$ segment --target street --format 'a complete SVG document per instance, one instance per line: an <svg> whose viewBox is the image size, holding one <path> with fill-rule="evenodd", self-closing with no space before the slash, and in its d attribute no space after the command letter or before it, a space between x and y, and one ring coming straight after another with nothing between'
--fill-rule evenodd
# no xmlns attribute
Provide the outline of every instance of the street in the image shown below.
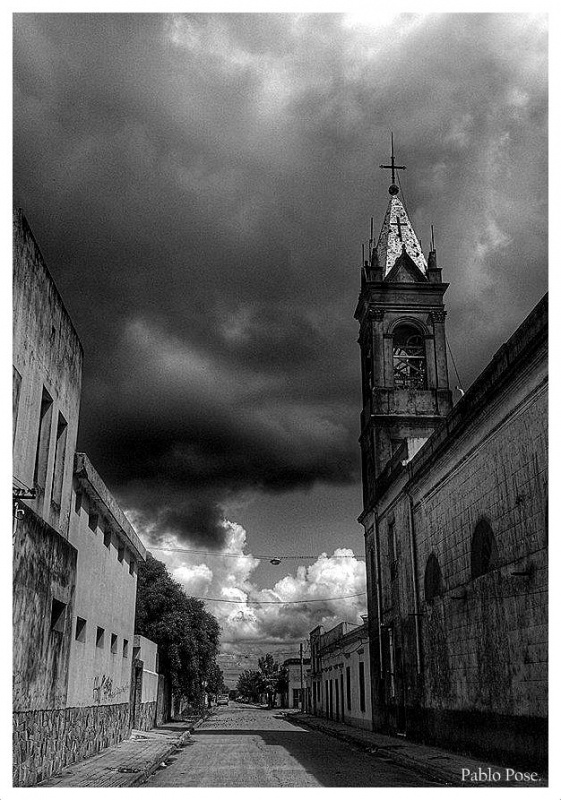
<svg viewBox="0 0 561 800"><path fill-rule="evenodd" d="M291 723L286 720L279 709L268 709L231 702L229 706L216 707L212 716L195 731L189 744L166 762L168 766L157 771L144 785L150 787L256 787L260 786L281 787L343 786L366 787L411 787L439 785L423 777L414 770L394 764L386 758L369 754L335 738Z"/></svg>

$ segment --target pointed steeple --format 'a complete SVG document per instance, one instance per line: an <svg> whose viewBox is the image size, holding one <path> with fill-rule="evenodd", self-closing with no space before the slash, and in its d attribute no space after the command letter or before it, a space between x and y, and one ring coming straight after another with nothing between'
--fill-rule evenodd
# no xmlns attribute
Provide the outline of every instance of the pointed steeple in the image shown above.
<svg viewBox="0 0 561 800"><path fill-rule="evenodd" d="M424 277L426 277L427 267L427 262L422 252L420 243L414 231L404 206L396 193L392 193L382 227L376 248L379 264L382 269L382 275L384 279L394 266L398 258L405 252L419 269Z"/></svg>
<svg viewBox="0 0 561 800"><path fill-rule="evenodd" d="M376 252L383 279L389 274L399 257L405 254L410 258L422 273L422 277L426 277L427 269L427 263L421 249L420 243L413 229L404 206L398 197L399 189L396 183L396 170L405 170L406 166L399 166L395 164L393 133L391 133L391 165L379 165L384 169L392 169L392 182L389 188L390 199L376 248Z"/></svg>

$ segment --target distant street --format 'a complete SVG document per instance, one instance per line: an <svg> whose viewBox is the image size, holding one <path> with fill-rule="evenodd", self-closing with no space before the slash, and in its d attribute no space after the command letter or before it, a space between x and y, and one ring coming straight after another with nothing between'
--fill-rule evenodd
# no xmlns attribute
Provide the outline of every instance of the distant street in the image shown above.
<svg viewBox="0 0 561 800"><path fill-rule="evenodd" d="M143 785L151 787L276 787L348 786L361 787L409 787L437 785L418 774L415 770L396 765L385 759L367 753L332 737L292 724L283 717L278 709L268 710L231 702L229 706L219 706L206 722L196 730L189 744L167 762L170 766L159 770Z"/></svg>

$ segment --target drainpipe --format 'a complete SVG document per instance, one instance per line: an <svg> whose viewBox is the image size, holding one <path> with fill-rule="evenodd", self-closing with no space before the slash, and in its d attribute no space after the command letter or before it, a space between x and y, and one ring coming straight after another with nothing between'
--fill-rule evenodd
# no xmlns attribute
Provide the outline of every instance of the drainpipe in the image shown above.
<svg viewBox="0 0 561 800"><path fill-rule="evenodd" d="M421 675L421 644L420 625L419 602L417 574L416 541L413 504L413 499L410 493L406 491L409 501L409 513L410 543L413 591L416 643L416 656L417 674Z"/></svg>
<svg viewBox="0 0 561 800"><path fill-rule="evenodd" d="M374 539L375 559L376 581L377 615L379 646L380 680L383 680L384 673L383 664L382 624L381 617L381 575L379 553L379 530L378 515L376 511L374 517L375 522Z"/></svg>

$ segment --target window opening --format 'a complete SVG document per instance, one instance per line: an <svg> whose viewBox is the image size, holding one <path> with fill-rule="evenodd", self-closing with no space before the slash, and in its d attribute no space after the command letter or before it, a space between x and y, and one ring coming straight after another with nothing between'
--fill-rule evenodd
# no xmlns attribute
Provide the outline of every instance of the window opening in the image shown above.
<svg viewBox="0 0 561 800"><path fill-rule="evenodd" d="M14 366L13 369L13 440L15 440L16 429L19 409L19 405L21 386L22 377L18 370Z"/></svg>
<svg viewBox="0 0 561 800"><path fill-rule="evenodd" d="M361 712L365 712L365 675L364 662L359 660L359 687L360 709Z"/></svg>
<svg viewBox="0 0 561 800"><path fill-rule="evenodd" d="M350 712L351 708L351 670L348 665L346 668L346 690L347 708Z"/></svg>
<svg viewBox="0 0 561 800"><path fill-rule="evenodd" d="M393 521L388 524L388 555L390 567L390 578L392 581L396 579L397 575L397 569L398 565L396 552L395 533L395 524Z"/></svg>
<svg viewBox="0 0 561 800"><path fill-rule="evenodd" d="M51 497L51 502L60 510L64 474L65 456L67 436L67 423L63 415L59 412L58 417L55 452L55 460L53 474Z"/></svg>
<svg viewBox="0 0 561 800"><path fill-rule="evenodd" d="M108 548L110 547L111 539L111 531L109 530L105 530L104 533L103 542L105 547Z"/></svg>
<svg viewBox="0 0 561 800"><path fill-rule="evenodd" d="M97 627L96 640L96 647L101 648L105 647L104 646L104 634L105 632L103 628L99 627Z"/></svg>
<svg viewBox="0 0 561 800"><path fill-rule="evenodd" d="M426 388L426 361L424 337L413 327L404 325L396 328L393 337L393 362L394 384L395 388Z"/></svg>
<svg viewBox="0 0 561 800"><path fill-rule="evenodd" d="M497 555L495 538L491 526L487 520L481 519L476 525L472 539L471 546L471 570L472 580L494 569L496 562Z"/></svg>
<svg viewBox="0 0 561 800"><path fill-rule="evenodd" d="M396 697L395 678L395 648L394 637L392 628L388 628L387 632L388 634L389 665L389 697Z"/></svg>
<svg viewBox="0 0 561 800"><path fill-rule="evenodd" d="M117 654L118 650L118 645L117 647L118 642L118 638L116 634L112 633L111 636L111 653L113 654Z"/></svg>
<svg viewBox="0 0 561 800"><path fill-rule="evenodd" d="M434 553L431 553L426 564L424 580L424 585L425 601L430 604L434 599L442 594L442 579L441 572L438 560Z"/></svg>
<svg viewBox="0 0 561 800"><path fill-rule="evenodd" d="M65 620L66 604L54 598L53 597L51 609L51 618L50 627L52 631L64 632L65 626Z"/></svg>
<svg viewBox="0 0 561 800"><path fill-rule="evenodd" d="M94 513L90 513L89 516L88 524L90 529L95 532L97 528L98 524L98 515Z"/></svg>
<svg viewBox="0 0 561 800"><path fill-rule="evenodd" d="M123 642L123 658L128 658L128 651L129 643L127 639L124 639Z"/></svg>
<svg viewBox="0 0 561 800"><path fill-rule="evenodd" d="M34 471L34 485L40 488L45 488L47 468L51 424L53 401L47 391L43 389L40 412L39 426Z"/></svg>
<svg viewBox="0 0 561 800"><path fill-rule="evenodd" d="M76 626L75 637L76 641L85 642L86 638L86 620L80 617L77 617L76 622Z"/></svg>

